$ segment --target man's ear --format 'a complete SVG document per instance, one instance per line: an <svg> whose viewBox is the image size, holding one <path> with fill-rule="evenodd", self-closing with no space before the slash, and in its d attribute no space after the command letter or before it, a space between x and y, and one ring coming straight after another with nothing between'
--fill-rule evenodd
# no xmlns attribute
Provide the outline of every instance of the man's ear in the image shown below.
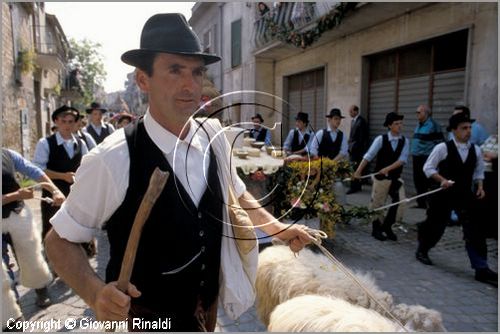
<svg viewBox="0 0 500 334"><path fill-rule="evenodd" d="M144 92L148 92L149 90L149 77L147 74L147 73L140 69L136 69L135 77L136 83L143 93Z"/></svg>

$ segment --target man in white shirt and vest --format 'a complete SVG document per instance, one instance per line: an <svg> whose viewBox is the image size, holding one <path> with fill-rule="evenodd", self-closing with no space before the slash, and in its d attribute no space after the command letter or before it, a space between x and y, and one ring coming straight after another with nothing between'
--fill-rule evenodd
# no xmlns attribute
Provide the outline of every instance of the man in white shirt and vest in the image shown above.
<svg viewBox="0 0 500 334"><path fill-rule="evenodd" d="M228 163L230 157L219 153L210 141L197 119L191 118L199 104L206 65L220 61L219 56L203 53L198 39L182 14L156 14L147 21L142 31L140 48L122 54L122 61L136 67L136 81L141 90L148 95L149 108L145 116L122 130L117 131L87 156L79 170L71 193L61 210L52 220L53 229L46 239L47 253L60 277L90 305L99 320L122 320L133 318L152 320L171 318L171 331L190 331L211 330L215 328L219 282L223 240L221 219L225 203L221 195L224 190L220 172ZM126 294L116 289L116 282L133 219L147 187L152 171L157 167L170 171L171 176L152 210L143 230L131 279ZM253 223L268 234L290 242L290 249L298 252L311 238L302 228L277 222L248 192L235 170L228 167L226 174L232 174L228 186L232 186L241 206L247 209ZM76 243L91 239L96 229L106 227L110 245L110 259L106 272L106 283L96 275L81 252L75 247ZM92 185L84 181L90 178L99 181Z"/></svg>
<svg viewBox="0 0 500 334"><path fill-rule="evenodd" d="M107 109L103 108L98 102L93 102L90 107L85 110L89 115L89 123L85 130L91 135L95 141L97 145L101 143L105 138L115 131L114 127L109 123L103 122L102 118Z"/></svg>
<svg viewBox="0 0 500 334"><path fill-rule="evenodd" d="M498 280L497 273L490 269L487 261L486 226L478 220L477 207L477 201L486 197L483 189L484 171L484 164L480 148L470 142L473 120L466 113L459 113L450 117L447 131L453 131L453 138L434 147L423 167L424 174L438 183L444 189L429 197L429 207L427 211L427 219L418 226L418 246L416 254L417 260L426 265L433 265L427 253L435 246L444 233L451 211L455 210L462 224L465 247L470 260L471 266L475 271L475 280L497 286Z"/></svg>

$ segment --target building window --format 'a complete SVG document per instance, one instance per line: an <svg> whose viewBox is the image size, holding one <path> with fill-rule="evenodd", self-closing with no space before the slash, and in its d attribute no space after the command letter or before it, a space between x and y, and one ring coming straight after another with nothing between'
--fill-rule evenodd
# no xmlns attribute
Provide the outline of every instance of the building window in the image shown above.
<svg viewBox="0 0 500 334"><path fill-rule="evenodd" d="M241 56L242 52L241 47L241 19L238 20L231 23L231 67L235 67L241 65Z"/></svg>
<svg viewBox="0 0 500 334"><path fill-rule="evenodd" d="M210 29L204 33L203 38L203 43L204 53L211 53L212 39L212 30Z"/></svg>

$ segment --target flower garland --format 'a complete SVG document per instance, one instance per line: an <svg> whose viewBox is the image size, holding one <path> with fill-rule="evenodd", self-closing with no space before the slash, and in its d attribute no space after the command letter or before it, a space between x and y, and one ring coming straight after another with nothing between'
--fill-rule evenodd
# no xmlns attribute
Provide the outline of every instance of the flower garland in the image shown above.
<svg viewBox="0 0 500 334"><path fill-rule="evenodd" d="M324 158L310 161L294 161L288 164L281 170L273 175L274 179L272 183L280 187L276 191L282 195L273 203L275 207L275 212L288 218L293 220L318 217L320 221L320 229L327 233L331 239L334 235L334 225L341 220L344 209L336 202L333 187L334 183L337 178L344 178L352 172L349 162L344 160L336 161Z"/></svg>
<svg viewBox="0 0 500 334"><path fill-rule="evenodd" d="M279 25L274 21L274 17L271 15L267 15L263 16L264 23L270 34L271 39L277 39L281 41L304 49L316 42L322 35L325 32L332 29L341 23L346 13L356 7L356 3L347 2L341 2L336 8L320 18L314 28L304 32L298 32L290 22Z"/></svg>

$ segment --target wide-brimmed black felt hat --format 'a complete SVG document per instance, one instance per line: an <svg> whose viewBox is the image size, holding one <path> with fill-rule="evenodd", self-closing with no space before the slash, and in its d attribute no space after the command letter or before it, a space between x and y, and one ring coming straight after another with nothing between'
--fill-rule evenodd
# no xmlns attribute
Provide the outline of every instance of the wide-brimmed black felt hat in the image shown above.
<svg viewBox="0 0 500 334"><path fill-rule="evenodd" d="M148 19L143 28L140 40L140 49L136 49L125 52L120 59L125 63L132 66L139 67L143 62L142 57L147 54L162 53L166 53L190 56L199 56L203 58L206 65L219 61L221 58L215 55L202 52L201 44L197 36L191 28L183 15L178 13L168 13L164 14L157 14Z"/></svg>
<svg viewBox="0 0 500 334"><path fill-rule="evenodd" d="M51 118L54 123L56 119L56 118L63 115L69 114L74 116L76 122L79 118L80 114L78 110L76 108L65 105L63 105L52 112Z"/></svg>
<svg viewBox="0 0 500 334"><path fill-rule="evenodd" d="M386 116L385 121L383 125L385 127L390 126L393 122L401 120L403 120L404 116L399 114L395 112L389 112Z"/></svg>
<svg viewBox="0 0 500 334"><path fill-rule="evenodd" d="M303 122L304 123L308 124L309 123L308 114L309 113L299 112L298 112L296 117L295 120L299 120Z"/></svg>
<svg viewBox="0 0 500 334"><path fill-rule="evenodd" d="M341 114L341 110L337 108L332 108L326 116L327 118L331 118L335 117L346 118Z"/></svg>
<svg viewBox="0 0 500 334"><path fill-rule="evenodd" d="M449 124L447 128L448 133L449 132L457 128L460 123L471 123L475 122L475 119L471 119L466 113L462 112L456 114L451 116L449 119Z"/></svg>
<svg viewBox="0 0 500 334"><path fill-rule="evenodd" d="M90 113L94 110L98 110L102 112L103 113L107 112L107 109L102 107L100 103L96 102L92 102L89 108L86 109L87 114L88 113Z"/></svg>

